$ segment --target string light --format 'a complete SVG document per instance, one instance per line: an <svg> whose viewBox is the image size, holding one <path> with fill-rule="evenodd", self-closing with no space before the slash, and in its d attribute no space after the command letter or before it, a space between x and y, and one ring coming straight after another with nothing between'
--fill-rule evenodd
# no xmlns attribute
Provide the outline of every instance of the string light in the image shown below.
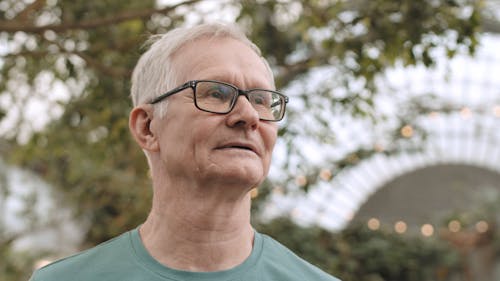
<svg viewBox="0 0 500 281"><path fill-rule="evenodd" d="M321 170L319 175L321 179L325 181L329 181L332 177L332 174L330 170L325 168Z"/></svg>
<svg viewBox="0 0 500 281"><path fill-rule="evenodd" d="M467 107L463 107L460 112L460 113L464 119L467 119L471 117L472 113L471 109Z"/></svg>
<svg viewBox="0 0 500 281"><path fill-rule="evenodd" d="M395 223L394 228L397 233L402 234L406 232L407 230L407 224L403 221L399 221Z"/></svg>
<svg viewBox="0 0 500 281"><path fill-rule="evenodd" d="M376 143L374 146L374 150L378 152L382 152L384 151L384 147L380 144Z"/></svg>
<svg viewBox="0 0 500 281"><path fill-rule="evenodd" d="M495 105L493 109L493 113L495 117L500 117L500 105Z"/></svg>
<svg viewBox="0 0 500 281"><path fill-rule="evenodd" d="M455 233L460 231L461 227L461 223L460 222L456 220L453 220L448 223L448 228L450 231Z"/></svg>
<svg viewBox="0 0 500 281"><path fill-rule="evenodd" d="M301 187L306 185L307 183L307 178L305 177L306 176L300 175L296 177L295 182L297 185Z"/></svg>
<svg viewBox="0 0 500 281"><path fill-rule="evenodd" d="M374 231L379 229L380 227L380 222L379 220L375 218L372 218L368 220L367 225L370 230L374 230Z"/></svg>
<svg viewBox="0 0 500 281"><path fill-rule="evenodd" d="M273 189L273 193L276 195L284 195L285 191L284 193L284 188L281 186L275 186Z"/></svg>
<svg viewBox="0 0 500 281"><path fill-rule="evenodd" d="M439 115L439 113L435 111L431 112L429 114L430 119L431 118L437 118Z"/></svg>
<svg viewBox="0 0 500 281"><path fill-rule="evenodd" d="M421 231L422 235L429 237L433 235L434 233L434 227L430 224L424 224L423 226L422 224Z"/></svg>
<svg viewBox="0 0 500 281"><path fill-rule="evenodd" d="M410 138L412 137L414 132L412 126L408 125L405 125L405 126L401 128L401 135L406 138Z"/></svg>
<svg viewBox="0 0 500 281"><path fill-rule="evenodd" d="M480 221L476 223L475 227L477 231L477 232L482 233L484 233L488 231L489 227L488 223L485 221Z"/></svg>

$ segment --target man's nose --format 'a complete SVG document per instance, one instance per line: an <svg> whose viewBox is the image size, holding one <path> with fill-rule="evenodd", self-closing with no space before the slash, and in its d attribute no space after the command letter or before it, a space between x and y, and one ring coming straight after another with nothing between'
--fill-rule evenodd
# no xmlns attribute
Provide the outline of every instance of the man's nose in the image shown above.
<svg viewBox="0 0 500 281"><path fill-rule="evenodd" d="M259 119L260 119L258 113L245 95L240 95L237 99L233 109L228 115L227 122L228 126L233 127L241 126L250 129L258 129Z"/></svg>

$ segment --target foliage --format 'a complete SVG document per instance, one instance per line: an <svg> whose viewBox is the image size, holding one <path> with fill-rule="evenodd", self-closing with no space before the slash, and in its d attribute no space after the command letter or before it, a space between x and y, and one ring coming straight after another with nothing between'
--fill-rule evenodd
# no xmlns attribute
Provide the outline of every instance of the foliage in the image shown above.
<svg viewBox="0 0 500 281"><path fill-rule="evenodd" d="M366 226L354 223L339 233L332 233L319 227L299 227L287 218L280 218L266 223L256 224L258 230L273 237L305 259L345 281L394 281L398 280L413 281L427 280L431 281L448 280L496 280L495 266L500 262L500 232L498 226L500 210L500 196L488 196L479 208L475 208L459 213L451 213L442 219L443 225L437 227L433 237L425 237L409 231L401 234L383 226L376 230L371 230ZM459 222L462 228L451 231L449 227L451 221ZM478 230L478 221L490 227Z"/></svg>
<svg viewBox="0 0 500 281"><path fill-rule="evenodd" d="M0 255L2 258L2 263L0 263L0 276L3 278L1 279L6 281L15 280L28 280L31 274L33 266L35 262L36 258L32 254L26 253L21 253L12 250L11 243L4 243L7 241L1 241L0 246Z"/></svg>
<svg viewBox="0 0 500 281"><path fill-rule="evenodd" d="M334 234L319 228L301 228L286 219L278 219L260 227L261 231L275 238L300 256L345 281L390 281L401 280L410 281L433 280L448 280L453 274L457 274L460 260L457 252L444 241L405 236L387 231L372 231L362 226L353 226L338 234Z"/></svg>
<svg viewBox="0 0 500 281"><path fill-rule="evenodd" d="M141 52L141 45L150 33L162 32L184 24L189 16L198 15L201 22L205 16L199 5L199 0L183 1L178 4L158 7L153 0L137 1L110 0L104 1L75 0L47 1L42 0L26 1L2 0L0 4L0 42L4 48L0 66L0 117L16 124L1 132L12 149L1 151L12 162L36 172L66 195L65 204L70 205L93 226L87 234L86 244L96 244L140 223L148 211L150 191L147 167L144 155L129 137L127 118L130 107L128 99L130 73ZM306 139L314 143L333 144L336 138L330 120L343 114L371 122L380 118L375 102L377 75L395 64L432 66L435 59L433 50L444 47L450 57L461 51L474 52L479 21L479 4L475 1L404 1L382 0L334 1L265 0L261 1L236 0L216 3L218 10L230 9L238 23L247 29L252 40L258 44L275 69L278 87L299 93L292 97L301 101L302 108L291 107L280 133L286 146L288 158L281 168L285 172L280 184L286 187L298 172L314 179L319 172L309 161L299 142ZM360 147L338 159L328 159L335 169L352 165L376 152L375 146ZM386 133L393 136L388 142L396 145L385 149L386 154L398 149L399 130L411 120L402 119ZM309 82L314 71L325 70L327 74L317 86ZM34 111L49 123L41 125L26 117ZM267 181L261 194L267 194L274 184ZM420 112L406 112L410 116Z"/></svg>

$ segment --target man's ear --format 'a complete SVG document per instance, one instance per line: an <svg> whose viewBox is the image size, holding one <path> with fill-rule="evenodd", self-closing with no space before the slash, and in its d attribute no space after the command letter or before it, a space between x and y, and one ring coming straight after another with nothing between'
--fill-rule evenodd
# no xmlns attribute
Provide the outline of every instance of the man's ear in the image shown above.
<svg viewBox="0 0 500 281"><path fill-rule="evenodd" d="M159 148L157 136L153 132L151 129L151 123L153 118L154 110L153 105L140 105L132 109L129 118L129 128L134 138L141 148L148 151L157 151Z"/></svg>

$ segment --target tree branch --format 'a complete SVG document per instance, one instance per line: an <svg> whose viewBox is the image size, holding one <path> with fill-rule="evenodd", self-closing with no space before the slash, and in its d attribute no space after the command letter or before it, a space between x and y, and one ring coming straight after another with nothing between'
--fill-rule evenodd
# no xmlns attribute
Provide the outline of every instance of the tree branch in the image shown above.
<svg viewBox="0 0 500 281"><path fill-rule="evenodd" d="M38 10L44 6L46 2L46 0L37 0L32 3L26 6L25 9L18 13L11 21L15 20L18 22L22 22L27 23L29 18L30 14L36 12L34 11Z"/></svg>
<svg viewBox="0 0 500 281"><path fill-rule="evenodd" d="M81 58L86 62L88 66L95 69L103 74L104 74L111 77L120 78L124 78L130 75L132 71L125 70L127 69L119 68L109 67L103 64L98 60L82 52L71 52L71 54L75 54Z"/></svg>
<svg viewBox="0 0 500 281"><path fill-rule="evenodd" d="M156 13L167 13L183 5L190 5L202 0L190 0L179 3L175 5L166 7L162 9L146 9L138 11L127 11L109 17L61 24L51 24L42 26L30 25L26 25L25 22L19 21L6 21L4 20L0 21L0 32L15 32L20 31L28 33L42 33L47 30L51 30L55 32L61 32L76 29L95 29L104 26L111 25L135 19L142 19L147 18Z"/></svg>
<svg viewBox="0 0 500 281"><path fill-rule="evenodd" d="M282 87L291 81L295 80L297 76L302 74L306 72L311 69L311 65L312 65L314 61L316 65L321 65L329 61L327 60L331 57L326 53L318 51L315 54L300 61L290 64L285 65L281 68L280 73L278 77L276 77L276 83L278 88Z"/></svg>
<svg viewBox="0 0 500 281"><path fill-rule="evenodd" d="M105 75L112 77L119 78L123 78L131 75L131 71L121 68L110 67L103 64L102 62L83 52L71 51L62 50L57 54L52 55L75 55L79 57L84 60L88 67L94 69L98 72ZM15 58L21 56L28 56L43 59L47 55L52 54L48 51L25 51L12 54L8 54L4 56L4 59L8 59Z"/></svg>

